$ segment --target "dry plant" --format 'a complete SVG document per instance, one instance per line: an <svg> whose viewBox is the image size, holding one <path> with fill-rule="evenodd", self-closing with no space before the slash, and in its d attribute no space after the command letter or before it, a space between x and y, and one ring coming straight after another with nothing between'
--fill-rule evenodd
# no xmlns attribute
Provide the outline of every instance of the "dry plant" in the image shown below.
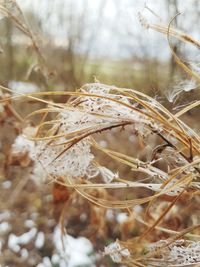
<svg viewBox="0 0 200 267"><path fill-rule="evenodd" d="M41 36L37 36L32 30L23 12L18 4L16 0L1 0L0 3L0 19L5 18L5 17L9 19L29 40L30 42L30 46L34 51L36 55L36 63L32 64L27 72L27 78L28 78L32 71L35 70L40 73L46 78L44 79L50 78L50 76L54 74L53 71L50 71L46 60L42 52L41 51Z"/></svg>
<svg viewBox="0 0 200 267"><path fill-rule="evenodd" d="M200 136L181 119L182 115L200 104L198 101L186 107L174 115L156 100L142 93L132 89L120 88L99 83L92 83L83 86L75 92L48 92L25 94L5 98L7 100L28 99L35 99L46 106L33 112L25 119L31 121L35 116L39 117L40 121L31 134L18 136L12 149L17 151L17 144L23 143L23 150L28 153L34 164L33 174L38 177L40 183L43 176L50 183L55 182L60 185L74 189L79 194L94 204L103 208L126 210L129 218L134 218L141 226L142 231L136 237L122 241L118 240L105 248L104 255L110 255L114 262L121 262L129 266L199 266L200 262L200 230L199 214L200 166ZM111 131L117 128L129 131L137 137L137 141L142 143L144 154L147 149L150 136L156 136L158 142L152 145L151 158L147 161L101 146L98 142L98 136L104 132ZM103 153L112 160L116 162L115 166L125 165L129 171L129 175L122 177L119 169L112 170L98 162L98 153ZM157 28L157 30L167 33L169 38L170 34L180 39L189 42L198 46L193 39L174 30L170 30L170 24L167 28ZM56 95L70 96L65 104L45 100L45 96L52 97ZM199 76L188 69L176 54L172 51L179 65L190 74L199 82ZM139 213L135 212L132 208L142 204L146 209ZM177 215L179 216L177 225L169 225ZM145 192L144 196L135 197L141 189ZM121 193L123 188L123 194L116 194L116 191ZM10 91L2 86L2 90ZM130 151L135 149L130 146Z"/></svg>
<svg viewBox="0 0 200 267"><path fill-rule="evenodd" d="M38 101L47 102L48 106L29 115L29 119L33 116L42 115L42 119L38 126L36 135L25 142L30 156L35 163L34 172L38 177L46 176L50 182L55 182L74 189L83 196L93 203L108 208L125 209L132 213L133 206L149 203L148 209L150 214L147 230L138 238L124 242L120 242L106 248L105 253L110 254L115 261L124 261L131 266L144 266L147 262L153 266L160 266L166 264L170 266L182 266L199 262L199 242L194 240L199 238L198 210L194 210L198 205L200 184L199 180L200 148L200 137L177 116L172 114L163 106L155 100L139 92L128 89L123 89L96 83L86 85L76 92L63 92L71 97L66 104L48 102L42 99ZM110 149L101 147L95 140L94 135L119 127L125 130L127 126L131 127L132 131L145 141L149 135L157 135L161 143L153 149L151 161L144 162L137 158L132 157ZM169 229L166 225L157 231L166 231L172 238L153 244L148 244L147 241L156 230L158 225L162 222L174 207L182 209L189 199L193 205L191 206L193 221L198 222L191 227L188 221L188 230L183 228L180 232ZM114 172L98 163L95 154L99 150L118 163L127 165L133 173L131 180L121 177L116 168ZM143 188L149 189L152 193L145 197L129 199L116 199L109 190L104 194L94 194L93 190L101 191L106 189L119 190L123 188L129 190ZM161 207L159 211L152 212L151 208L153 204L161 205L163 201L169 201L168 205ZM144 224L145 214L134 218ZM193 241L182 240L191 230L195 233L188 235ZM141 181L134 177L134 173L143 173ZM185 247L186 256L179 257ZM160 168L155 166L158 161L162 163ZM41 93L46 96L52 93ZM50 119L45 120L51 113ZM193 253L191 259L189 253ZM31 98L36 96L32 94ZM101 182L97 183L95 179Z"/></svg>

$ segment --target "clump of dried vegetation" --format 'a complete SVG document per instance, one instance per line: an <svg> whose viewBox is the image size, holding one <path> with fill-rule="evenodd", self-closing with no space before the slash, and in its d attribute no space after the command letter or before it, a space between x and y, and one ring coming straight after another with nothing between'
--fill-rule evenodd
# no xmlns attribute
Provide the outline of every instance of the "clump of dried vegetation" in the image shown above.
<svg viewBox="0 0 200 267"><path fill-rule="evenodd" d="M103 255L110 255L114 262L122 263L128 266L198 266L200 262L200 226L199 222L200 158L200 136L181 119L183 115L200 104L200 100L190 104L174 115L156 100L136 90L105 85L97 82L85 85L75 92L44 92L11 96L2 94L0 104L1 122L9 111L22 125L26 125L13 144L10 162L18 160L23 167L32 164L32 176L40 185L44 180L62 187L62 200L72 205L79 202L81 196L89 201L89 207L92 211L93 223L99 223L103 230L104 224L105 209L114 209L126 212L126 218L121 225L121 239L106 246ZM40 102L44 107L33 112L22 120L11 107L11 101L21 101L29 99ZM169 40L170 35L199 46L197 42L177 31L172 30L168 27L156 29L167 34ZM173 50L172 52L178 64L198 82L200 77L181 61ZM124 153L112 147L123 147L123 143L119 145L120 136L125 133L125 138L130 140L128 150ZM54 96L68 96L67 103L62 103L53 101ZM108 134L115 136L115 144L106 139ZM65 212L61 212L60 221L64 228ZM2 91L11 92L8 88L1 87Z"/></svg>

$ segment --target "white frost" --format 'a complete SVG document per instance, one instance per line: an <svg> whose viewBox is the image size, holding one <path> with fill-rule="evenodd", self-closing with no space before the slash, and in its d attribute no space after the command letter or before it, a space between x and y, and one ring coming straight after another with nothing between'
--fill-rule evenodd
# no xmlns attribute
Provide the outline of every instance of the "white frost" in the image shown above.
<svg viewBox="0 0 200 267"><path fill-rule="evenodd" d="M130 255L130 253L128 249L123 247L119 244L120 243L116 241L116 242L110 244L106 247L105 248L104 253L105 255L109 255L112 259L113 261L117 263L121 262L123 258L128 258Z"/></svg>

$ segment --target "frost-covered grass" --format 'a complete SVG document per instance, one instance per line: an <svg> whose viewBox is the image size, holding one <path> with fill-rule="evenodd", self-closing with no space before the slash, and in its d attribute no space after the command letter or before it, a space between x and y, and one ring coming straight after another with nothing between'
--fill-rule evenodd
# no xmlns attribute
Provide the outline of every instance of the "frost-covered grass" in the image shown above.
<svg viewBox="0 0 200 267"><path fill-rule="evenodd" d="M104 255L110 255L115 262L121 262L131 266L167 266L186 266L199 263L199 217L197 207L199 202L200 146L200 137L194 130L181 120L180 116L194 106L182 109L178 114L173 114L156 100L133 89L119 88L98 83L85 85L76 92L66 92L62 93L71 96L66 104L51 102L37 96L53 95L53 93L32 93L25 97L37 99L47 106L28 115L29 120L36 116L41 118L38 124L31 131L26 128L22 134L17 137L12 147L12 155L26 154L33 163L32 177L36 176L39 185L45 180L51 183L56 183L74 190L93 204L102 208L121 209L126 210L126 218L120 221L120 217L116 217L116 223L119 223L124 236L130 236L130 231L134 229L135 222L142 225L142 231L132 239L118 241L105 247ZM149 137L155 136L156 140L151 146L150 159L142 160L130 147L129 153L125 154L109 148L109 143L98 142L98 136L114 130L116 135L120 136L120 131L115 130L119 129L134 133L144 153L148 148ZM115 163L111 169L106 161L102 163L98 162L99 152ZM146 208L138 213L133 207L144 204ZM174 216L178 218L178 225L169 225ZM126 165L126 174L120 172L120 165ZM189 213L183 211L188 201L190 201ZM137 198L137 192L144 192ZM75 202L76 195L71 195ZM66 241L69 237L62 236ZM183 252L187 256L180 256ZM65 220L62 214L61 221ZM129 196L126 200L123 196ZM73 237L70 242L73 245ZM160 242L158 236L162 237Z"/></svg>
<svg viewBox="0 0 200 267"><path fill-rule="evenodd" d="M103 264L103 256L109 255L115 264L125 264L125 266L150 267L171 266L200 266L200 243L199 199L200 181L200 137L198 131L184 122L183 115L200 105L199 100L180 109L177 113L168 109L157 100L134 89L116 87L97 82L86 84L74 92L34 92L27 94L19 91L12 95L0 93L0 121L2 128L7 124L15 131L15 137L9 151L4 152L4 165L1 172L6 176L16 164L24 175L14 173L17 183L13 183L13 177L7 180L4 176L1 190L4 194L1 199L6 200L7 209L0 214L1 221L0 230L2 235L0 248L5 264L10 261L11 255L15 256L15 262L25 264L29 257L28 247L41 252L40 258L31 255L29 263L41 267L54 265L75 267L81 264L92 266ZM186 65L175 53L169 42L172 53L176 61L192 78L178 84L168 95L169 102L175 103L182 91L186 92L199 88L199 65ZM180 40L194 45L199 48L199 43L181 32L169 27L148 24L142 18L142 23L147 27L166 34L169 40L170 35ZM13 102L18 100L22 101L31 100L37 101L42 106L23 119L16 111ZM29 229L16 234L10 216L14 222L18 220L15 215L15 208L20 210L25 219L23 226ZM49 222L37 214L37 224L31 217L37 209L48 214L50 203L54 206L54 219ZM25 23L15 20L18 27L24 31L32 41L38 57L42 56L33 35ZM52 194L45 196L44 192L45 184L54 186ZM23 209L28 203L31 208L30 218L26 218ZM33 196L32 188L38 188L42 202ZM66 103L55 101L54 96L69 98ZM73 237L68 231L78 225L83 231L76 230ZM45 225L48 225L48 240L45 239ZM0 86L2 90L12 93L10 89ZM1 7L6 16L10 15L5 9ZM41 65L45 68L45 61L41 60ZM123 134L126 140L120 141ZM7 212L12 206L13 212Z"/></svg>

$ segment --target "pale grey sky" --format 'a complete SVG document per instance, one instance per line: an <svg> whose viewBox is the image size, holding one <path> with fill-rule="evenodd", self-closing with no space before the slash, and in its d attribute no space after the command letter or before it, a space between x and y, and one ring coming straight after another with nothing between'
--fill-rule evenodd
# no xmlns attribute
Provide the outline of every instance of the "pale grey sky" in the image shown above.
<svg viewBox="0 0 200 267"><path fill-rule="evenodd" d="M77 47L77 51L84 51L91 44L90 54L93 56L115 57L128 57L135 54L140 54L144 56L147 53L154 57L166 58L170 54L167 42L165 37L158 33L143 28L140 23L138 17L138 12L142 13L149 22L168 24L169 20L168 13L168 5L169 1L161 0L98 0L17 0L22 9L32 11L40 18L47 22L43 26L44 30L54 36L60 43L65 44L69 30L68 16L70 12L74 15L77 21L72 25L77 29L84 20L84 32ZM193 25L192 18L195 22L194 10L200 9L200 1L190 0L178 0L178 6L179 10L182 14L178 19L183 29L188 30L197 38L199 38L199 21ZM152 13L145 9L145 4L153 10L160 18L155 17ZM188 23L187 15L190 17L190 26ZM85 14L83 19L82 15Z"/></svg>

